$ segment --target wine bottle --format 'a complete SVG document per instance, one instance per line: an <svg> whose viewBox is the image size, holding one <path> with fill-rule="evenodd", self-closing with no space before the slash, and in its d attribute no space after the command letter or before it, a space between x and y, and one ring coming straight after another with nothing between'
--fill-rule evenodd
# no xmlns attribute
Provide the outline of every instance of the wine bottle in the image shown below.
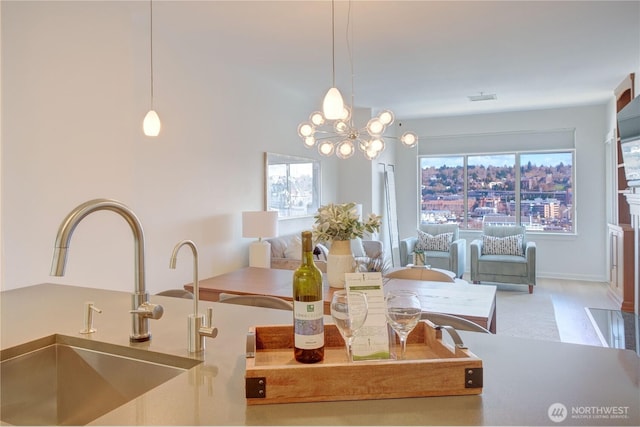
<svg viewBox="0 0 640 427"><path fill-rule="evenodd" d="M324 310L322 278L322 274L315 264L313 259L312 236L311 231L302 231L302 254L301 265L294 271L293 278L294 330L294 353L296 361L304 363L314 363L324 360L324 329L323 318Z"/></svg>

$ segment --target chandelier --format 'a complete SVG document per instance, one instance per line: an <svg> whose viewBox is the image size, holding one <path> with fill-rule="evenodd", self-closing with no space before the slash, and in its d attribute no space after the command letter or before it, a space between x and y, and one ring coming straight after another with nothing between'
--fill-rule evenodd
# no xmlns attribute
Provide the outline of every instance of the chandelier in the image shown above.
<svg viewBox="0 0 640 427"><path fill-rule="evenodd" d="M298 133L307 149L316 147L322 156L331 156L335 153L338 158L346 159L355 154L356 148L363 152L366 159L374 161L384 150L386 145L385 138L398 139L394 136L384 136L385 131L395 120L393 112L389 110L385 110L369 120L365 127L359 128L355 126L352 110L353 106L353 64L351 60L352 87L351 103L352 107L345 105L342 96L336 87L335 80L335 23L334 0L332 0L332 57L333 85L326 94L323 103L323 112L317 111L311 113L308 121L301 123L298 127ZM414 132L405 132L399 139L405 147L414 147L419 139ZM349 26L351 2L349 2L349 13L347 22Z"/></svg>
<svg viewBox="0 0 640 427"><path fill-rule="evenodd" d="M385 138L398 139L394 137L384 136L387 127L394 122L394 114L389 110L385 110L370 120L364 128L357 128L354 123L351 111L348 106L344 106L342 117L336 120L328 120L321 111L312 112L308 122L301 123L298 128L298 133L307 148L317 147L320 154L324 156L330 156L334 154L341 159L347 159L355 153L357 147L368 160L375 160L384 150L386 145ZM414 147L419 139L415 133L410 131L404 133L399 139L402 144L407 147Z"/></svg>

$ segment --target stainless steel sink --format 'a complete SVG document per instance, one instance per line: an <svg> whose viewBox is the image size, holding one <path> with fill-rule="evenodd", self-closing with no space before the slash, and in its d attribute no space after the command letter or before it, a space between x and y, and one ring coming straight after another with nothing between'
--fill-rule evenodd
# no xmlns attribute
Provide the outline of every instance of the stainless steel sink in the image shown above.
<svg viewBox="0 0 640 427"><path fill-rule="evenodd" d="M197 365L202 361L127 347L97 342L90 340L60 335L52 335L41 339L3 350L0 354L0 422L16 425L84 425Z"/></svg>

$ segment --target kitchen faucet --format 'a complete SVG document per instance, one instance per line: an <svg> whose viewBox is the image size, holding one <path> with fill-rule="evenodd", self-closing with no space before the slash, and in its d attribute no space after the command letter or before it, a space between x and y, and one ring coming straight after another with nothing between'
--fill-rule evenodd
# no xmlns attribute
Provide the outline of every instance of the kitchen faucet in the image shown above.
<svg viewBox="0 0 640 427"><path fill-rule="evenodd" d="M214 328L212 323L213 313L213 309L208 307L207 314L207 319L205 320L203 315L198 314L199 292L198 265L198 253L197 248L194 242L190 240L183 240L174 247L170 261L170 268L175 270L176 266L178 252L182 246L189 246L193 254L193 279L194 303L193 314L188 316L188 351L194 353L203 351L205 347L204 337L216 338L218 332L217 328Z"/></svg>
<svg viewBox="0 0 640 427"><path fill-rule="evenodd" d="M100 210L107 210L119 214L130 226L134 236L135 264L135 288L132 297L132 331L130 335L130 342L142 342L150 340L149 324L148 319L160 319L163 314L163 306L149 303L145 285L144 248L144 235L141 223L135 214L126 206L118 201L107 199L95 199L86 202L73 209L62 222L57 233L52 265L50 274L54 276L64 276L67 254L72 234L76 227L87 215Z"/></svg>

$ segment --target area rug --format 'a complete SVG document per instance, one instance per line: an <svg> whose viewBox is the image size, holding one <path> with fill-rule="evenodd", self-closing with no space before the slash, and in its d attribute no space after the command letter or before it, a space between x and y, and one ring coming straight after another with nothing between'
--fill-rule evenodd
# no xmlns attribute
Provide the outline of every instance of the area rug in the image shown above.
<svg viewBox="0 0 640 427"><path fill-rule="evenodd" d="M496 334L501 335L555 341L560 341L560 337L556 322L554 307L551 296L535 289L533 294L529 294L526 290L504 290L499 288L496 295L496 321L497 325Z"/></svg>

